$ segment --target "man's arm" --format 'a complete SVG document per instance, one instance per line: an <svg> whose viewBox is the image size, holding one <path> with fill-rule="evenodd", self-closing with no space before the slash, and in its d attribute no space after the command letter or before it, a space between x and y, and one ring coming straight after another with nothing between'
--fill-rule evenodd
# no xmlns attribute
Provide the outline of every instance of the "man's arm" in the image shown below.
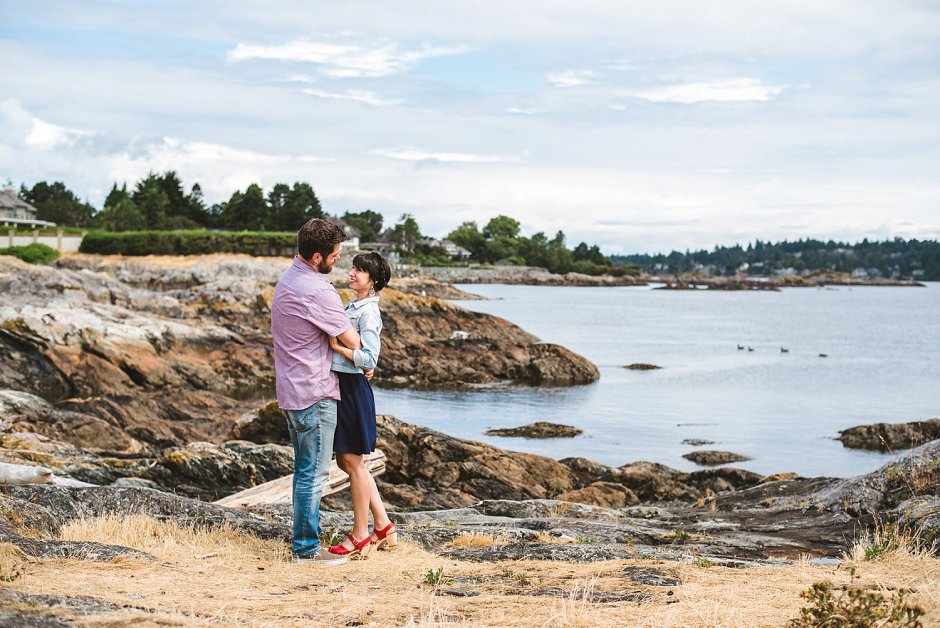
<svg viewBox="0 0 940 628"><path fill-rule="evenodd" d="M362 349L361 339L360 336L352 326L344 332L338 335L337 338L344 346L352 350Z"/></svg>

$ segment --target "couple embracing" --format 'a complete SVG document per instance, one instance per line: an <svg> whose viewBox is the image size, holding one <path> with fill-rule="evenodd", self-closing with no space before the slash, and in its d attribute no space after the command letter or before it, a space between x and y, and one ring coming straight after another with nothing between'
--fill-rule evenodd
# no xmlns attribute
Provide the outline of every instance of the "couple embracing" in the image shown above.
<svg viewBox="0 0 940 628"><path fill-rule="evenodd" d="M375 451L376 419L373 393L369 383L379 355L382 324L377 294L390 280L390 266L378 253L356 255L349 273L349 286L357 295L344 309L340 296L327 277L340 255L340 245L346 238L342 228L318 218L307 222L298 233L298 255L279 279L272 303L272 322L277 400L287 419L294 456L292 553L295 561L334 565L345 563L349 557L365 557L372 547L397 545L397 533L386 512L374 480L364 465L364 455ZM320 548L319 504L335 452L338 466L349 475L354 515L354 528L343 543L329 548ZM375 528L369 533L368 517L371 510Z"/></svg>

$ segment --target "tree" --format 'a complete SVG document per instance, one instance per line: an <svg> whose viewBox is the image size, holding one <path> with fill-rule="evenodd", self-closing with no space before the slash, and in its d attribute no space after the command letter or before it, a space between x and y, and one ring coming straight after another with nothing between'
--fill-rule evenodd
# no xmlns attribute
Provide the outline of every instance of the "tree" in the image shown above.
<svg viewBox="0 0 940 628"><path fill-rule="evenodd" d="M101 228L110 231L134 231L146 229L146 218L130 198L122 198L114 205L107 206L96 216L95 223Z"/></svg>
<svg viewBox="0 0 940 628"><path fill-rule="evenodd" d="M34 185L31 190L22 185L20 189L20 197L37 208L37 219L50 221L62 226L81 227L88 225L95 213L95 209L90 205L80 201L78 197L61 182L48 183L43 180Z"/></svg>
<svg viewBox="0 0 940 628"><path fill-rule="evenodd" d="M359 231L360 235L360 242L374 242L378 234L381 233L383 225L383 216L379 213L369 209L359 212L351 212L347 211L342 217L345 222Z"/></svg>
<svg viewBox="0 0 940 628"><path fill-rule="evenodd" d="M146 178L137 181L132 199L145 218L147 229L165 229L170 206L170 201L164 189L163 180L151 171Z"/></svg>
<svg viewBox="0 0 940 628"><path fill-rule="evenodd" d="M471 259L479 262L483 261L485 242L485 238L474 221L465 221L458 227L450 232L445 238L468 250L471 254Z"/></svg>
<svg viewBox="0 0 940 628"><path fill-rule="evenodd" d="M402 215L399 221L393 228L393 239L394 243L398 244L404 252L409 253L413 252L416 245L421 238L420 228L414 217L407 213Z"/></svg>
<svg viewBox="0 0 940 628"><path fill-rule="evenodd" d="M320 202L311 186L304 182L295 182L292 187L282 183L276 184L268 195L267 200L270 212L267 224L271 230L296 232L304 223L313 218L320 218L324 216Z"/></svg>
<svg viewBox="0 0 940 628"><path fill-rule="evenodd" d="M117 186L116 181L112 187L104 202L104 208L115 207L122 200L130 200L131 196L127 190L127 186L125 182L120 189Z"/></svg>
<svg viewBox="0 0 940 628"><path fill-rule="evenodd" d="M520 224L516 219L503 215L498 215L489 221L483 230L483 236L488 240L503 238L513 239L519 237Z"/></svg>
<svg viewBox="0 0 940 628"><path fill-rule="evenodd" d="M269 217L268 206L265 201L261 187L256 184L250 184L244 193L236 191L222 210L222 225L228 229L237 230L262 231L266 229Z"/></svg>

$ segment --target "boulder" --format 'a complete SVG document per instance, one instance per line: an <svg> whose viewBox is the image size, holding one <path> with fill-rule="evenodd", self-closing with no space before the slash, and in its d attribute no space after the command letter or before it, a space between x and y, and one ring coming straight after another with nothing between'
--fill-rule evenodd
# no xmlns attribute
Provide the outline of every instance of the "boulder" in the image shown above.
<svg viewBox="0 0 940 628"><path fill-rule="evenodd" d="M242 415L232 428L232 437L236 440L244 440L260 444L269 443L290 445L290 436L286 418L275 400L265 405Z"/></svg>
<svg viewBox="0 0 940 628"><path fill-rule="evenodd" d="M880 423L853 427L840 432L839 439L845 447L881 451L896 451L915 447L936 439L940 439L940 417L927 420L896 424Z"/></svg>
<svg viewBox="0 0 940 628"><path fill-rule="evenodd" d="M736 462L751 460L751 458L731 452L707 450L702 451L694 451L683 455L682 457L703 466L714 466Z"/></svg>
<svg viewBox="0 0 940 628"><path fill-rule="evenodd" d="M537 438L541 439L548 438L573 437L584 433L581 429L571 426L541 421L513 428L500 428L487 430L485 434L491 436L502 436L532 438Z"/></svg>
<svg viewBox="0 0 940 628"><path fill-rule="evenodd" d="M620 508L638 504L639 500L633 491L623 485L612 482L594 482L586 487L558 494L554 498L559 500L593 504L611 508Z"/></svg>

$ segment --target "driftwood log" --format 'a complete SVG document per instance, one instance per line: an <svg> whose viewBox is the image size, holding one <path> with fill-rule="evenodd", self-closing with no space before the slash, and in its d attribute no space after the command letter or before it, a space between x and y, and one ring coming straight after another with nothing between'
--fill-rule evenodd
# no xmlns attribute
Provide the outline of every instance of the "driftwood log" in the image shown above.
<svg viewBox="0 0 940 628"><path fill-rule="evenodd" d="M48 484L53 483L54 479L53 471L45 467L21 465L0 462L0 484Z"/></svg>
<svg viewBox="0 0 940 628"><path fill-rule="evenodd" d="M262 504L291 504L292 480L292 474L250 488L218 500L214 503L224 506L243 509ZM349 486L349 478L347 474L339 469L334 459L331 463L328 480L323 492L324 496L344 490ZM385 472L386 456L381 450L377 450L365 456L365 466L372 476L378 476Z"/></svg>

